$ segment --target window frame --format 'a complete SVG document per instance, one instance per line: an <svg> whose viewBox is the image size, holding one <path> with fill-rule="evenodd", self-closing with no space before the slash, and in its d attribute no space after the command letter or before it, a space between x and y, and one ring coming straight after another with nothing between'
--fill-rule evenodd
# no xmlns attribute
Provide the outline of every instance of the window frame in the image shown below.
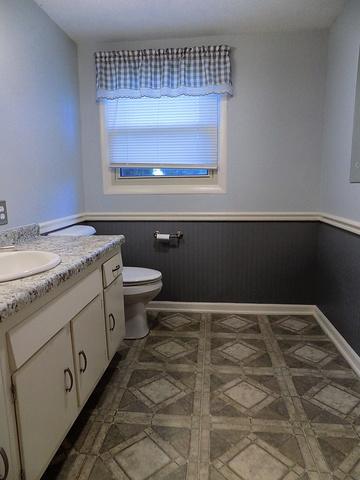
<svg viewBox="0 0 360 480"><path fill-rule="evenodd" d="M134 178L118 177L117 168L109 167L108 156L108 151L106 137L107 136L104 117L104 107L103 103L99 102L100 142L103 185L103 191L105 195L130 194L219 194L226 193L226 174L227 160L226 143L227 121L227 97L223 94L220 99L219 125L218 134L218 166L217 170L209 171L209 175L205 177L152 177Z"/></svg>

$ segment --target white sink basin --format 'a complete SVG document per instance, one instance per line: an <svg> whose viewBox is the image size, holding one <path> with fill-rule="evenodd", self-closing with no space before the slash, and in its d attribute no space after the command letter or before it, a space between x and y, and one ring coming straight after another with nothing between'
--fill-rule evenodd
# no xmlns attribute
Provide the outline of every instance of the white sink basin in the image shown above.
<svg viewBox="0 0 360 480"><path fill-rule="evenodd" d="M17 279L25 277L49 270L58 265L62 261L59 255L50 252L42 251L10 251L8 252L0 252L0 282L3 282Z"/></svg>

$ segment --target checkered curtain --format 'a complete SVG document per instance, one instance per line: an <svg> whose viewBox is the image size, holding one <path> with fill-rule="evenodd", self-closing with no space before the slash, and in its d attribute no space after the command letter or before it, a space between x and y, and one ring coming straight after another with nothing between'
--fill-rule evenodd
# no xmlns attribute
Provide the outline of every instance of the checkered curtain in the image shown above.
<svg viewBox="0 0 360 480"><path fill-rule="evenodd" d="M220 94L232 94L230 55L230 47L223 45L218 46L208 46L164 49L155 50L151 49L144 50L104 51L95 52L97 100L106 99L112 99L124 97L131 98L189 95Z"/></svg>

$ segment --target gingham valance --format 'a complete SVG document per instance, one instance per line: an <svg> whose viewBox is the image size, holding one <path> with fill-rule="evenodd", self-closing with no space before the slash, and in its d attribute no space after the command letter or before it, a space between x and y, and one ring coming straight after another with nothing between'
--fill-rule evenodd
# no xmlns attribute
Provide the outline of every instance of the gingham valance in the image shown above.
<svg viewBox="0 0 360 480"><path fill-rule="evenodd" d="M230 55L230 47L223 45L219 46L208 46L162 49L157 50L151 49L142 50L104 51L95 52L97 100L106 99L112 99L124 97L137 98L145 96L150 97L189 95L220 94L232 94Z"/></svg>

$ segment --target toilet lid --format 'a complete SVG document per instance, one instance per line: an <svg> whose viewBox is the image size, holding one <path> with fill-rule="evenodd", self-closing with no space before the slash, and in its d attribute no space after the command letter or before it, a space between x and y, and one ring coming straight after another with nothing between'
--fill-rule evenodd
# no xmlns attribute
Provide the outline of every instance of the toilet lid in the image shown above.
<svg viewBox="0 0 360 480"><path fill-rule="evenodd" d="M123 284L139 284L152 283L161 279L162 275L160 271L155 270L146 268L136 267L124 267L122 272L123 276Z"/></svg>
<svg viewBox="0 0 360 480"><path fill-rule="evenodd" d="M50 236L90 236L95 234L96 232L95 228L91 226L83 225L75 225L70 227L53 232L48 234Z"/></svg>

